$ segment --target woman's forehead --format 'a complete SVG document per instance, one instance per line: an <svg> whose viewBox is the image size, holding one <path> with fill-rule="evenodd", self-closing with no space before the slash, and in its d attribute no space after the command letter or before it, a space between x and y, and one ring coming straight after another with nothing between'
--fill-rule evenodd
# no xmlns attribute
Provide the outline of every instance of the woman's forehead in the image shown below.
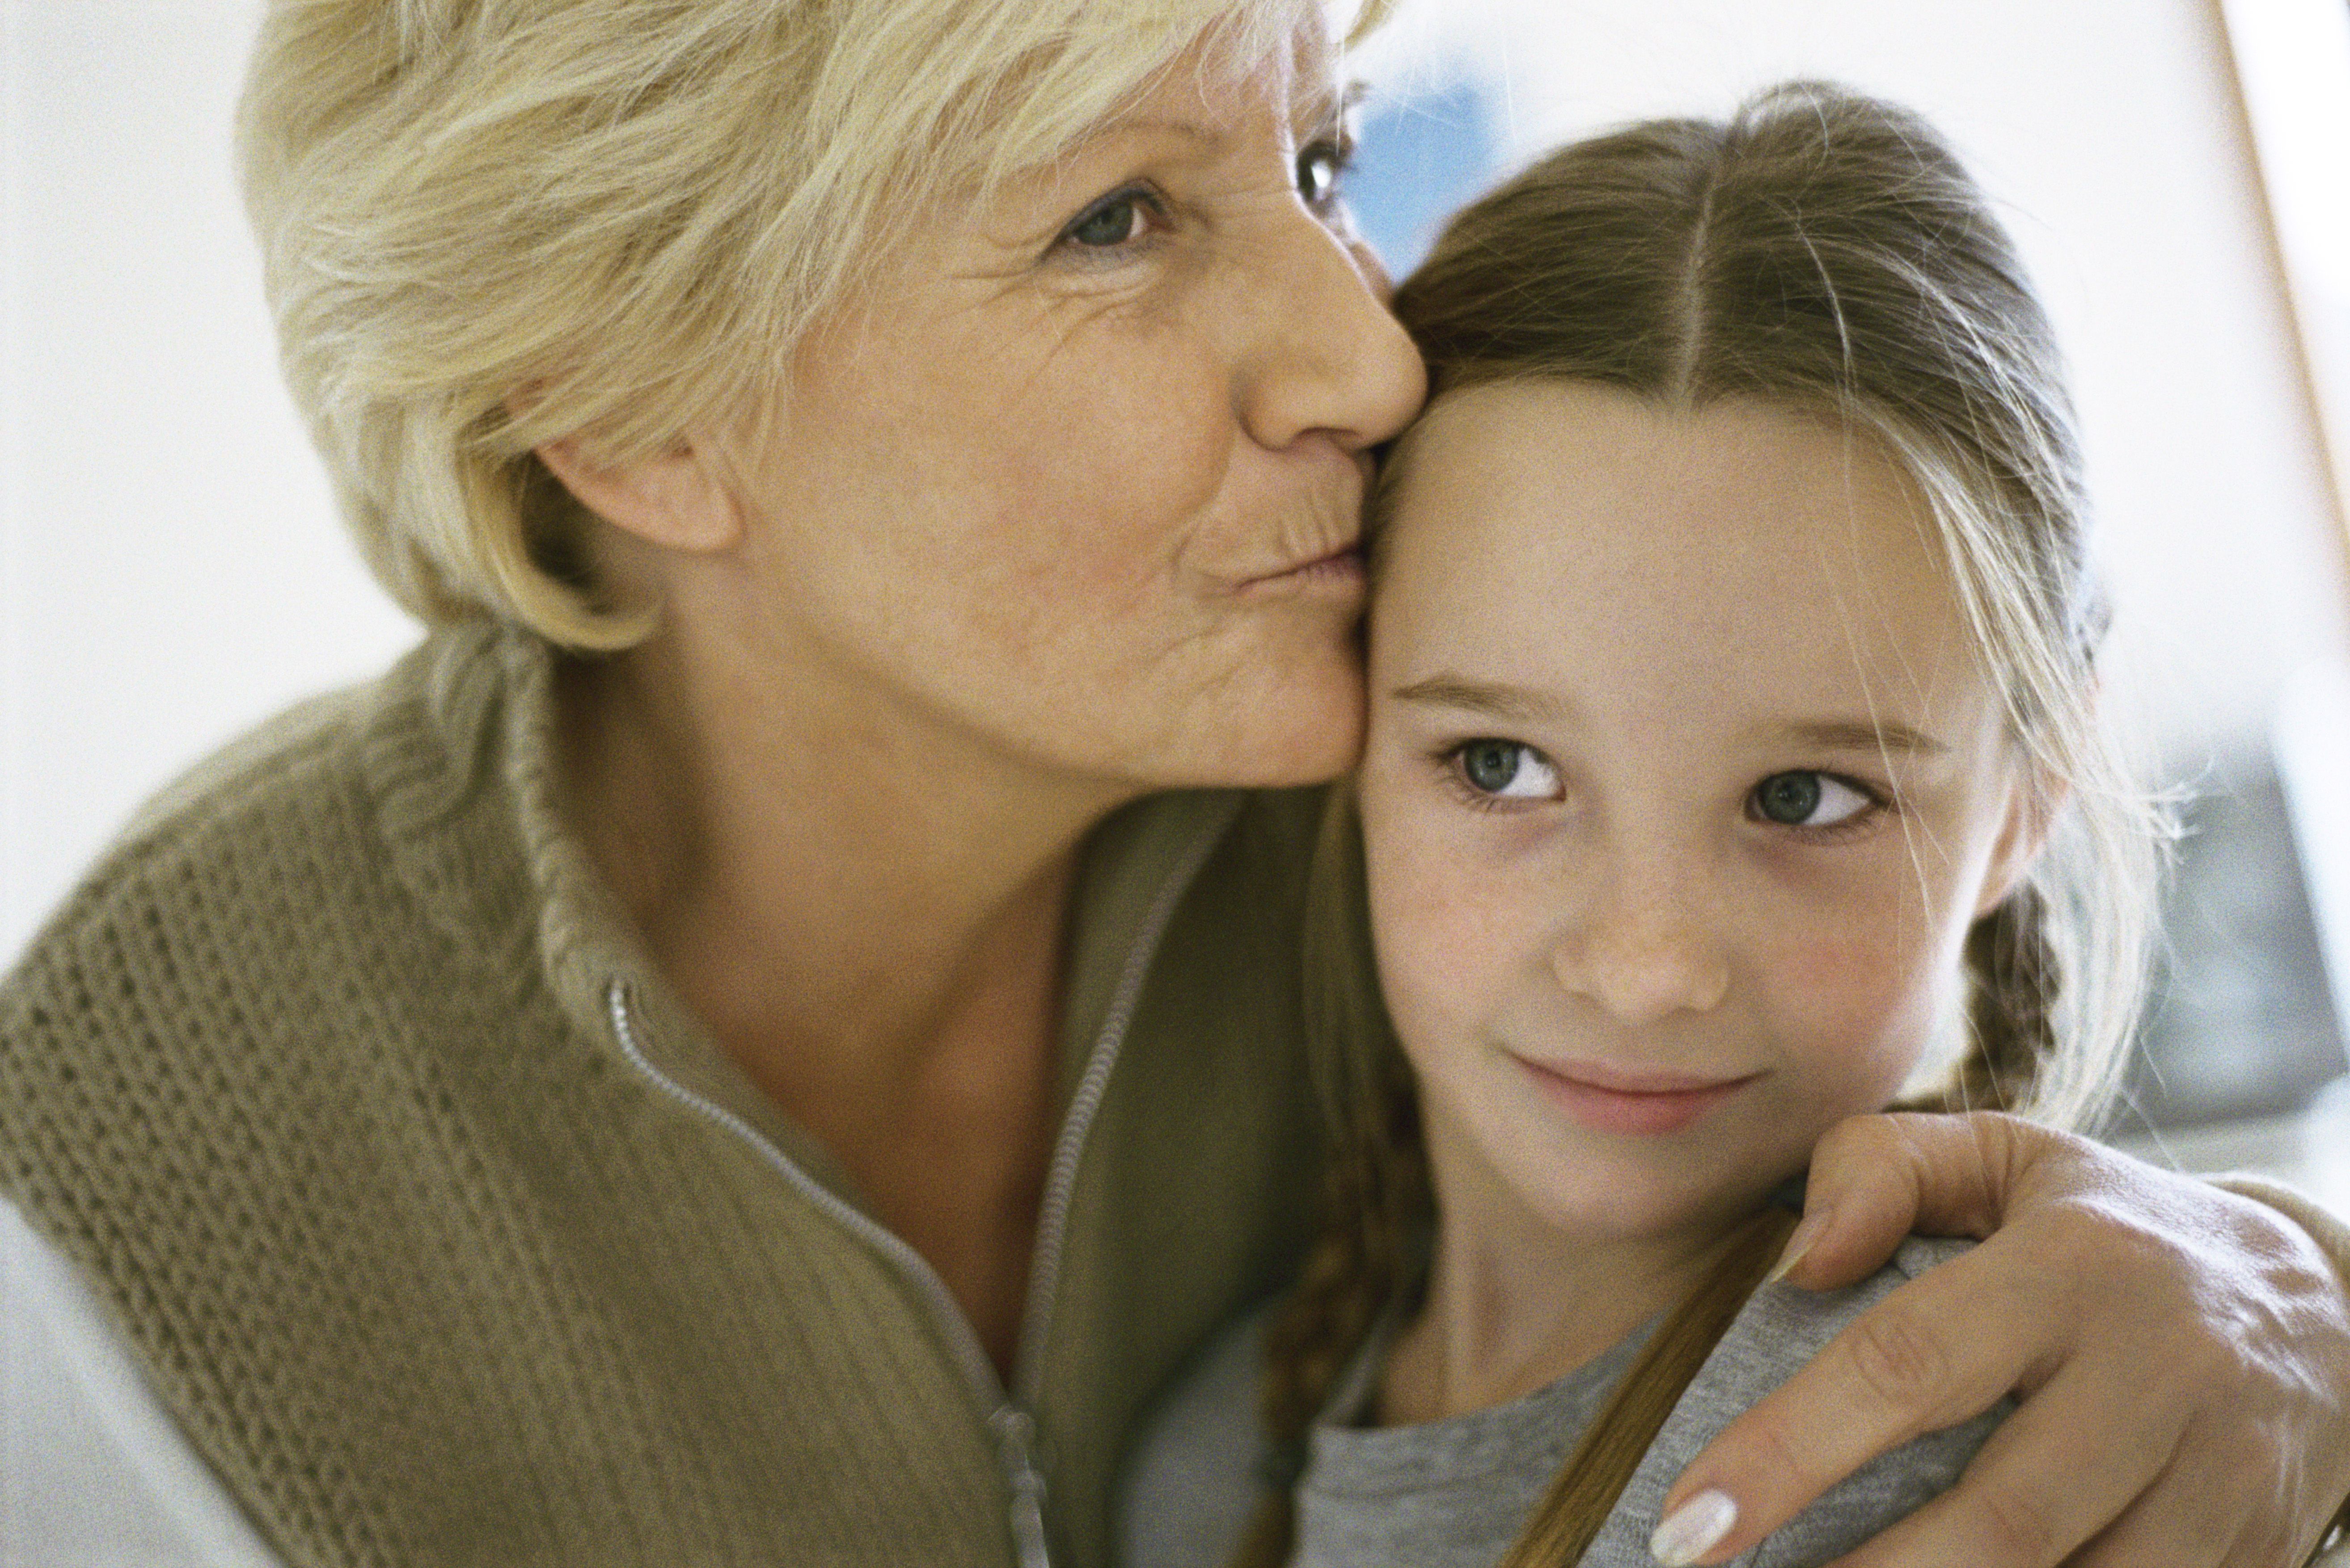
<svg viewBox="0 0 2350 1568"><path fill-rule="evenodd" d="M1265 50L1243 54L1240 41L1211 29L1112 113L1073 136L1044 159L964 189L951 202L950 213L993 244L1014 254L1032 249L1065 224L1076 208L1126 179L1207 168L1219 162L1249 164L1259 176L1270 170L1286 193L1292 175L1287 162L1295 146L1320 134L1343 110L1332 53L1318 23L1297 27Z"/></svg>
<svg viewBox="0 0 2350 1568"><path fill-rule="evenodd" d="M1320 7L1309 5L1296 8L1285 27L1268 28L1262 13L1231 14L1209 25L1191 45L1140 84L1126 101L1076 139L1078 144L1146 126L1183 127L1212 135L1222 133L1234 118L1277 105L1294 128L1320 125L1341 109L1337 56Z"/></svg>

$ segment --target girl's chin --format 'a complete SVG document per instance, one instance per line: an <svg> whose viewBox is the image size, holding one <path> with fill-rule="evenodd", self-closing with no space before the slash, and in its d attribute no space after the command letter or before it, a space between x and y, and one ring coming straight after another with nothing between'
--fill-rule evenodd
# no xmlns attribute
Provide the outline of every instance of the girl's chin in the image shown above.
<svg viewBox="0 0 2350 1568"><path fill-rule="evenodd" d="M1518 1200L1534 1212L1557 1237L1579 1243L1596 1245L1705 1244L1755 1210L1785 1179L1802 1168L1798 1159L1778 1173L1775 1162L1765 1159L1727 1179L1721 1170L1692 1169L1686 1162L1662 1169L1653 1161L1584 1158L1558 1161L1538 1173L1521 1165Z"/></svg>

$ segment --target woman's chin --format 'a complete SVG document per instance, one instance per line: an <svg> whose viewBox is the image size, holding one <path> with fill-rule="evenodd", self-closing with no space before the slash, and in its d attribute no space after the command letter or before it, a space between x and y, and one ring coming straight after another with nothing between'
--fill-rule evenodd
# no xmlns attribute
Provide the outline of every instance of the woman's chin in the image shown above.
<svg viewBox="0 0 2350 1568"><path fill-rule="evenodd" d="M1214 752L1213 776L1201 779L1201 784L1249 787L1281 787L1326 783L1351 769L1359 758L1365 724L1360 678L1351 659L1296 680L1290 690L1235 718Z"/></svg>

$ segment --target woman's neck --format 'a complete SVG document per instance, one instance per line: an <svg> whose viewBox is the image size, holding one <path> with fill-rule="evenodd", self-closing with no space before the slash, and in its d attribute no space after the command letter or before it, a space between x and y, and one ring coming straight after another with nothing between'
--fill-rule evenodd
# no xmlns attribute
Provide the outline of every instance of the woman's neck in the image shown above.
<svg viewBox="0 0 2350 1568"><path fill-rule="evenodd" d="M1119 799L1114 793L1025 774L975 746L815 679L775 680L773 661L731 657L723 647L681 646L681 633L610 659L567 665L560 692L566 811L671 985L749 1078L843 1164L868 1206L940 1271L1003 1366L1010 1361L1051 1137L1064 923L1077 841Z"/></svg>
<svg viewBox="0 0 2350 1568"><path fill-rule="evenodd" d="M1461 1157L1461 1135L1431 1122L1426 1134L1440 1220L1425 1300L1386 1358L1378 1391L1377 1418L1381 1425L1400 1426L1444 1419L1505 1403L1537 1391L1591 1362L1650 1318L1674 1305L1699 1281L1728 1228L1655 1236L1571 1235L1530 1208L1479 1159Z"/></svg>
<svg viewBox="0 0 2350 1568"><path fill-rule="evenodd" d="M561 693L566 808L654 955L709 1024L752 1056L828 1057L877 1084L914 1072L971 992L1025 951L1032 969L1057 940L1062 890L1076 843L1122 796L1101 784L1066 782L1016 765L866 691L803 672L777 673L775 659L680 631L612 659L567 664Z"/></svg>

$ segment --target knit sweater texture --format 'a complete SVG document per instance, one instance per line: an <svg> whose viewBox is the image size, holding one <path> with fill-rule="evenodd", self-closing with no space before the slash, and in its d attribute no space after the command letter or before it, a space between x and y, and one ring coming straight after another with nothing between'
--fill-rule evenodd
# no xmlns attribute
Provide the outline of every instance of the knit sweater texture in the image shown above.
<svg viewBox="0 0 2350 1568"><path fill-rule="evenodd" d="M846 1176L717 1049L647 963L554 807L553 655L527 635L483 624L438 631L380 682L304 705L244 740L151 803L47 926L0 991L0 1191L83 1272L188 1438L289 1564L1002 1564L1014 1558L999 1403L919 1271L858 1228ZM1307 793L1162 795L1117 815L1088 840L1077 881L1060 1044L1065 1100L1099 1106L1084 1139L1064 1138L1066 1243L1030 1296L1031 1341L1013 1378L1033 1423L1055 1563L1107 1563L1109 1482L1143 1403L1221 1320L1275 1283L1301 1241L1314 1148L1295 1015L1297 898L1316 800Z"/></svg>

